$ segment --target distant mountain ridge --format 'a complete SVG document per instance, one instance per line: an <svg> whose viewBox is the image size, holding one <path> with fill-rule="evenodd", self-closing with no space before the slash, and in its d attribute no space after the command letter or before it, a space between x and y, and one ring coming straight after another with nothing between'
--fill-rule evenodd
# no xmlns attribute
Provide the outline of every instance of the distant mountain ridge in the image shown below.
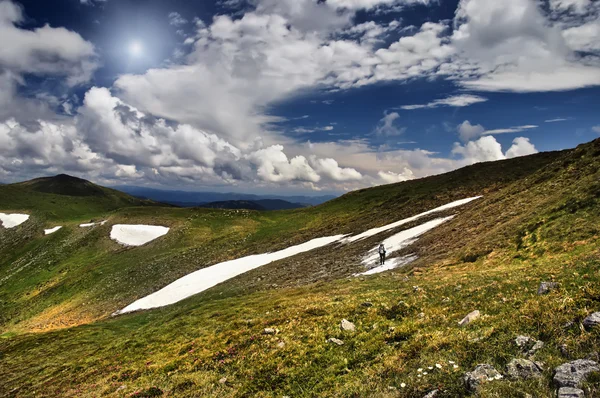
<svg viewBox="0 0 600 398"><path fill-rule="evenodd" d="M175 190L165 190L133 186L113 186L112 188L136 197L144 199L149 199L182 207L203 207L207 203L235 201L280 200L306 206L315 206L336 198L334 195L308 196L258 195L253 194L235 193L204 192L198 191L194 192Z"/></svg>
<svg viewBox="0 0 600 398"><path fill-rule="evenodd" d="M262 211L277 210L286 210L302 208L310 206L302 204L289 202L284 200L276 199L263 199L259 200L242 200L220 201L203 204L197 207L221 209L242 209Z"/></svg>

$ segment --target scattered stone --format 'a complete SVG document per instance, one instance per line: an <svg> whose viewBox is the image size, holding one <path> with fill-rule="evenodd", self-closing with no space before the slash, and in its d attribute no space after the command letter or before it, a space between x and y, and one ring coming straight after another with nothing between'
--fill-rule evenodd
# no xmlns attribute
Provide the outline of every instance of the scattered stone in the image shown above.
<svg viewBox="0 0 600 398"><path fill-rule="evenodd" d="M541 282L537 292L538 295L544 295L550 293L552 289L553 290L557 289L559 287L558 283L554 282Z"/></svg>
<svg viewBox="0 0 600 398"><path fill-rule="evenodd" d="M279 332L277 331L279 330L272 328L266 328L263 330L263 334L266 335L273 335Z"/></svg>
<svg viewBox="0 0 600 398"><path fill-rule="evenodd" d="M503 379L503 377L494 367L488 364L480 364L471 372L467 372L464 377L464 381L469 391L475 392L480 385L490 381Z"/></svg>
<svg viewBox="0 0 600 398"><path fill-rule="evenodd" d="M374 305L370 302L364 302L360 305L363 307L364 307L368 308L373 306Z"/></svg>
<svg viewBox="0 0 600 398"><path fill-rule="evenodd" d="M456 291L460 291L462 289L462 285L457 285L454 290Z"/></svg>
<svg viewBox="0 0 600 398"><path fill-rule="evenodd" d="M277 346L278 348L283 349L285 346L285 342L281 341L277 344Z"/></svg>
<svg viewBox="0 0 600 398"><path fill-rule="evenodd" d="M515 340L516 345L521 349L521 351L529 356L532 356L538 351L544 347L544 343L542 341L533 339L533 338L527 336L519 335Z"/></svg>
<svg viewBox="0 0 600 398"><path fill-rule="evenodd" d="M417 317L421 319L425 318L425 313L422 312L418 314Z"/></svg>
<svg viewBox="0 0 600 398"><path fill-rule="evenodd" d="M586 317L583 321L583 326L588 330L600 326L600 312L596 312Z"/></svg>
<svg viewBox="0 0 600 398"><path fill-rule="evenodd" d="M219 382L221 384L225 384L227 381L227 379L228 378L224 377L220 379Z"/></svg>
<svg viewBox="0 0 600 398"><path fill-rule="evenodd" d="M422 291L422 289L418 286L413 286L413 291L416 292Z"/></svg>
<svg viewBox="0 0 600 398"><path fill-rule="evenodd" d="M423 398L434 398L438 396L439 389L438 391L437 389L432 391L431 391L424 396Z"/></svg>
<svg viewBox="0 0 600 398"><path fill-rule="evenodd" d="M349 331L354 332L356 329L355 324L345 319L344 318L341 322L340 326L341 330L345 331Z"/></svg>
<svg viewBox="0 0 600 398"><path fill-rule="evenodd" d="M459 326L465 326L477 319L481 316L480 312L479 310L475 310L467 315L459 322Z"/></svg>
<svg viewBox="0 0 600 398"><path fill-rule="evenodd" d="M585 381L588 375L591 373L600 371L600 367L597 362L589 360L577 359L579 360L572 361L559 366L554 370L554 382L560 387L570 387L577 388L581 382Z"/></svg>
<svg viewBox="0 0 600 398"><path fill-rule="evenodd" d="M507 368L507 373L511 379L528 379L542 376L543 369L538 363L525 359L517 358L508 363Z"/></svg>
<svg viewBox="0 0 600 398"><path fill-rule="evenodd" d="M575 388L569 387L562 387L558 390L558 394L557 397L560 398L585 398L585 394L583 390Z"/></svg>
<svg viewBox="0 0 600 398"><path fill-rule="evenodd" d="M345 343L343 341L336 338L330 338L326 340L328 341L326 342L330 343L335 344L339 346L341 346Z"/></svg>
<svg viewBox="0 0 600 398"><path fill-rule="evenodd" d="M449 297L446 297L441 300L443 301L441 302L446 303L451 301Z"/></svg>

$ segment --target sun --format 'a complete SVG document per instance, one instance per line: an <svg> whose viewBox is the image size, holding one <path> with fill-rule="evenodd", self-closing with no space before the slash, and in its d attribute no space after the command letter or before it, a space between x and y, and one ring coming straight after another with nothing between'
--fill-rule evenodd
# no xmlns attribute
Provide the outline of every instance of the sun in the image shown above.
<svg viewBox="0 0 600 398"><path fill-rule="evenodd" d="M134 41L130 43L129 47L129 51L132 56L137 57L141 56L143 53L144 48L143 47L142 43L138 41Z"/></svg>

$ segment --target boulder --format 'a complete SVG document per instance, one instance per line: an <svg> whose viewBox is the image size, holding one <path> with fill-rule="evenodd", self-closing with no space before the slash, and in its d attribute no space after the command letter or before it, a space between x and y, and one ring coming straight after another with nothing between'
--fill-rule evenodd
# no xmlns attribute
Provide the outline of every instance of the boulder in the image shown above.
<svg viewBox="0 0 600 398"><path fill-rule="evenodd" d="M341 330L345 331L349 331L354 332L356 329L355 324L345 319L344 318L341 322L340 326Z"/></svg>
<svg viewBox="0 0 600 398"><path fill-rule="evenodd" d="M600 326L600 312L595 312L590 315L583 320L583 326L588 330L595 328L599 326Z"/></svg>
<svg viewBox="0 0 600 398"><path fill-rule="evenodd" d="M336 338L329 338L328 340L327 338L327 343L335 344L336 345L340 346L344 344L344 342L343 341Z"/></svg>
<svg viewBox="0 0 600 398"><path fill-rule="evenodd" d="M528 379L532 378L541 377L543 369L538 363L526 359L518 358L509 362L507 366L507 373L511 379L517 380L520 379Z"/></svg>
<svg viewBox="0 0 600 398"><path fill-rule="evenodd" d="M503 377L494 367L488 364L480 364L471 372L467 372L464 376L464 381L466 386L469 391L475 392L480 385L491 381L498 380L502 379Z"/></svg>
<svg viewBox="0 0 600 398"><path fill-rule="evenodd" d="M554 370L554 376L553 380L558 387L567 387L578 388L579 386L587 377L591 373L600 371L600 366L596 361L579 359L559 366Z"/></svg>
<svg viewBox="0 0 600 398"><path fill-rule="evenodd" d="M544 295L550 293L551 290L555 290L559 287L558 283L554 282L541 282L538 289L537 294L540 295Z"/></svg>
<svg viewBox="0 0 600 398"><path fill-rule="evenodd" d="M459 326L465 326L477 319L481 316L480 312L478 310L474 310L476 311L473 311L467 315L459 322Z"/></svg>
<svg viewBox="0 0 600 398"><path fill-rule="evenodd" d="M569 387L561 387L558 391L557 397L560 398L585 398L585 394L583 390L575 388Z"/></svg>

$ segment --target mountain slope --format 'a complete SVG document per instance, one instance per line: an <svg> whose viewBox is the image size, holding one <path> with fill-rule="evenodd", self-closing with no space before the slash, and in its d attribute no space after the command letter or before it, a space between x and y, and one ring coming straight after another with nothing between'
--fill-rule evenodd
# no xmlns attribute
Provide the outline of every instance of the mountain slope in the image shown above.
<svg viewBox="0 0 600 398"><path fill-rule="evenodd" d="M203 204L199 206L204 208L225 209L241 209L262 211L283 210L288 210L302 208L307 206L278 199L260 199L256 200L236 200L213 202Z"/></svg>
<svg viewBox="0 0 600 398"><path fill-rule="evenodd" d="M68 227L47 238L36 235L34 221L9 232L20 239L19 249L0 252L0 259L9 254L13 260L0 262L0 310L5 338L1 340L0 391L26 397L34 391L44 396L147 395L163 393L178 396L390 396L421 397L436 387L444 397L466 396L462 375L480 363L489 363L501 370L519 353L513 339L523 333L547 343L536 359L544 363L543 378L525 381L502 381L485 384L478 395L484 397L552 396L551 369L569 359L582 358L598 350L599 332L579 329L579 322L591 312L600 310L598 260L600 212L600 140L571 150L477 165L440 176L354 192L314 208L268 213L198 209L127 208L110 214L108 225L86 231ZM321 236L365 231L456 200L481 194L485 197L457 210L441 214L456 216L395 255L415 253L420 257L412 266L372 277L345 278L364 269L360 259L371 248L400 229L393 230L349 245L329 246L266 265L174 305L156 310L107 319L89 325L44 333L13 335L27 331L58 328L105 318L112 312L192 271L220 261L277 250ZM120 247L107 238L111 224L123 222L161 224L173 228L165 238L134 250ZM561 288L544 297L535 293L542 280L558 281ZM484 317L465 328L458 328L457 321L476 308ZM345 317L356 324L356 333L342 332L338 326ZM587 386L590 397L599 393L593 377ZM341 346L325 342L331 336L345 341ZM280 330L275 334L263 334L264 327ZM567 358L557 348L566 345Z"/></svg>

